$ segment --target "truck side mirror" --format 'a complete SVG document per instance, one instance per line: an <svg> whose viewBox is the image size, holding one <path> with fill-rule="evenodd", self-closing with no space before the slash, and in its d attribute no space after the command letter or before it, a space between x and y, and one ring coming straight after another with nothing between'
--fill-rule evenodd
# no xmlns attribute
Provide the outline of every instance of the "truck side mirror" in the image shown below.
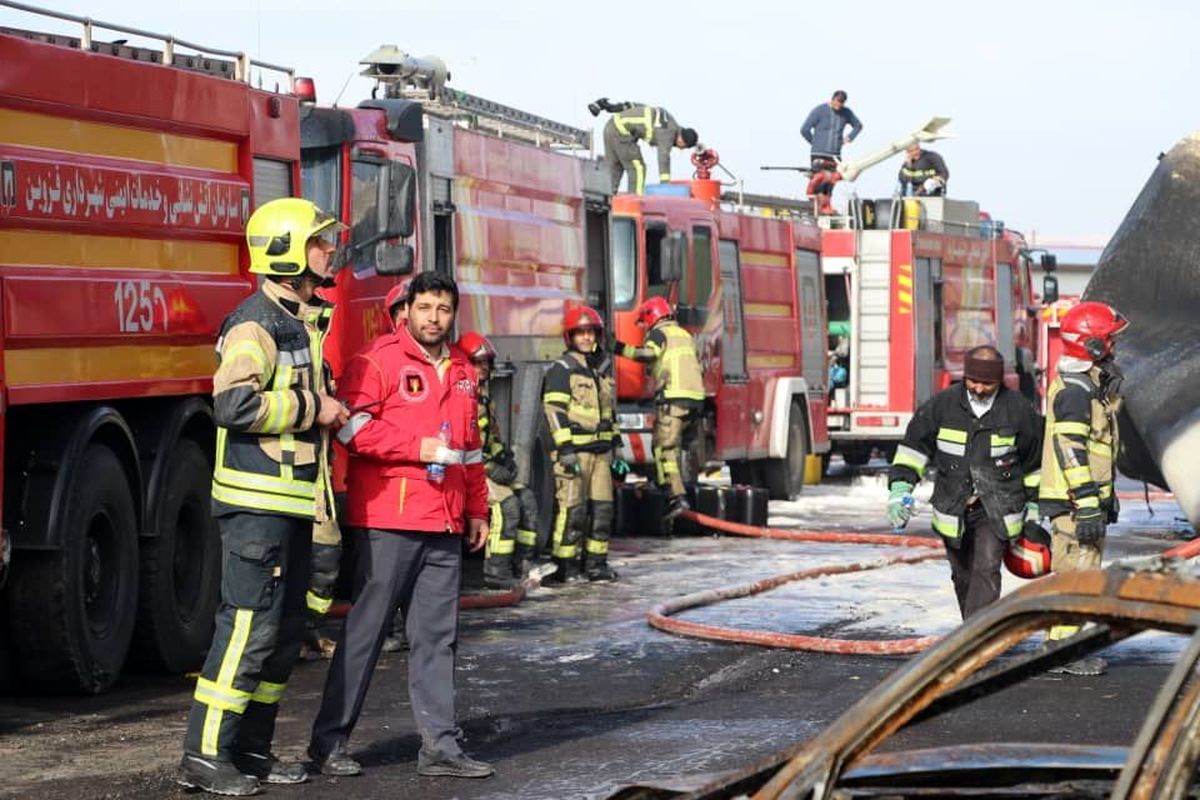
<svg viewBox="0 0 1200 800"><path fill-rule="evenodd" d="M393 276L405 275L411 273L414 267L414 250L411 245L400 243L394 243L384 240L375 245L375 270L378 275Z"/></svg>
<svg viewBox="0 0 1200 800"><path fill-rule="evenodd" d="M1055 270L1057 265L1057 260L1055 255L1050 253L1043 253L1040 257L1040 264L1042 269L1046 272L1051 272Z"/></svg>
<svg viewBox="0 0 1200 800"><path fill-rule="evenodd" d="M1057 277L1050 275L1044 275L1042 282L1042 304L1050 304L1056 302L1059 298L1059 287Z"/></svg>
<svg viewBox="0 0 1200 800"><path fill-rule="evenodd" d="M391 237L407 238L413 234L415 226L416 192L416 173L411 167L403 163L394 161L389 164L388 175L388 212L386 224L386 233Z"/></svg>
<svg viewBox="0 0 1200 800"><path fill-rule="evenodd" d="M686 239L681 231L671 231L660 243L660 276L664 283L679 281L683 278L686 253Z"/></svg>

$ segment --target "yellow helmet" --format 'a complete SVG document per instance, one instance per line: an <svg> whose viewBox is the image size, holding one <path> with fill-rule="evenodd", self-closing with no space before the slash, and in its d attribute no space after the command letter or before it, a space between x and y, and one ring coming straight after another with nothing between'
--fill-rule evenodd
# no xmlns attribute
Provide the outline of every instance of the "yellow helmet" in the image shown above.
<svg viewBox="0 0 1200 800"><path fill-rule="evenodd" d="M301 198L280 198L266 203L253 212L246 225L246 235L250 256L250 272L255 273L284 276L299 276L307 269L306 244L312 237L323 235L333 237L332 241L336 245L336 234L345 227L332 215L326 213L313 203Z"/></svg>

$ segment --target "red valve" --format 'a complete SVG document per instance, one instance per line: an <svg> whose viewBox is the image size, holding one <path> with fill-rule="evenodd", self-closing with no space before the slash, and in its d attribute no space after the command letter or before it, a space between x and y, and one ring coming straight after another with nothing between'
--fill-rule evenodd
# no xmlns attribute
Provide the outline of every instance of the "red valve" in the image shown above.
<svg viewBox="0 0 1200 800"><path fill-rule="evenodd" d="M691 162L695 168L695 173L694 177L701 180L706 180L711 179L711 171L718 165L720 160L719 155L715 150L707 148L695 150L691 156Z"/></svg>

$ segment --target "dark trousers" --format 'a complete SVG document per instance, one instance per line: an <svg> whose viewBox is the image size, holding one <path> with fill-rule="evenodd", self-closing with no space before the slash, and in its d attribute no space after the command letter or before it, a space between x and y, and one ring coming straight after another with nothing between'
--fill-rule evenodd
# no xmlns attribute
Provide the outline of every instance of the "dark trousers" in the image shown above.
<svg viewBox="0 0 1200 800"><path fill-rule="evenodd" d="M226 761L241 753L269 754L279 702L299 652L307 617L305 598L310 576L312 520L250 513L238 513L217 518L223 546L221 601L217 611L215 635L198 679L185 736L184 749L189 753Z"/></svg>
<svg viewBox="0 0 1200 800"><path fill-rule="evenodd" d="M424 749L451 756L462 752L458 743L460 732L456 724L454 676L458 628L458 602L461 580L462 538L457 535L370 529L360 532L354 603L345 623L345 629L329 669L320 708L312 730L312 748L320 757L345 746L357 721L394 611L398 604L404 616L409 649L408 660L409 699Z"/></svg>
<svg viewBox="0 0 1200 800"><path fill-rule="evenodd" d="M981 505L977 503L967 510L960 544L957 548L948 545L946 551L951 570L951 576L961 614L964 620L971 616L999 598L1001 589L1001 566L1006 544L996 534Z"/></svg>

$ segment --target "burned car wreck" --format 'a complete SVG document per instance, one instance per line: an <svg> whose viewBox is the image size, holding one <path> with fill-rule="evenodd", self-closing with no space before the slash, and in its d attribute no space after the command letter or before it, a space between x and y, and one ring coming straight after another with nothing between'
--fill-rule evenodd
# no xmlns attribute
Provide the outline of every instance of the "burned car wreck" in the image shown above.
<svg viewBox="0 0 1200 800"><path fill-rule="evenodd" d="M1168 798L1200 796L1195 775L1200 743L1200 583L1183 560L1154 558L1136 565L1120 565L1101 570L1052 575L1026 585L970 619L943 640L890 675L817 736L746 768L716 775L681 777L620 789L609 800L637 800L745 798L779 799L951 797ZM1147 690L1145 712L1131 722L1131 741L1111 744L1040 741L1037 724L1030 724L1018 741L959 742L947 746L895 749L897 733L937 721L976 704L1017 693L1026 682L1041 680L1060 666L1138 636L1165 636L1179 651ZM1076 636L1053 643L1043 642L1043 632L1054 624L1083 624ZM1070 707L1052 713L1074 713ZM1122 704L1121 715L1132 713Z"/></svg>

